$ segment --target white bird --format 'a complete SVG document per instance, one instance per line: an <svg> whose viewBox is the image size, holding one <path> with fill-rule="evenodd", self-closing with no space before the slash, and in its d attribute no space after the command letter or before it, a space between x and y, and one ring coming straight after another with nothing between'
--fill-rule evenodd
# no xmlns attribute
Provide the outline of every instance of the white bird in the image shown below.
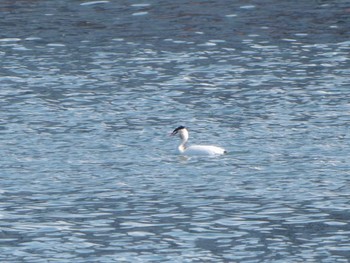
<svg viewBox="0 0 350 263"><path fill-rule="evenodd" d="M188 155L221 155L227 153L226 150L220 147L208 145L196 145L186 146L187 140L188 142L189 134L187 128L183 126L178 126L171 134L171 136L177 135L178 133L181 140L181 144L178 146L178 150L183 154Z"/></svg>

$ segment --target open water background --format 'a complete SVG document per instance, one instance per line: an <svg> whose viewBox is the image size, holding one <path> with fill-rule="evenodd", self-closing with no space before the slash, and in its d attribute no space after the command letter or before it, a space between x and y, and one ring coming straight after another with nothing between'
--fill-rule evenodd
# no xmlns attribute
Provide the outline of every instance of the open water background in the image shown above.
<svg viewBox="0 0 350 263"><path fill-rule="evenodd" d="M349 135L350 107L350 1L303 0L289 1L266 0L262 1L169 1L138 1L112 0L106 1L50 0L1 0L0 8L0 262L343 262L350 262L350 139ZM230 154L215 158L184 158L177 154L178 140L167 136L179 124L190 128L191 142L216 144L226 148Z"/></svg>

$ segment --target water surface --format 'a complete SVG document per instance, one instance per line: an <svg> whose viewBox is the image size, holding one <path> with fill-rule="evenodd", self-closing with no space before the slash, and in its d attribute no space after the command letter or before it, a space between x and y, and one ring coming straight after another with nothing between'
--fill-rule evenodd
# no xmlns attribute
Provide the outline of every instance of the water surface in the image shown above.
<svg viewBox="0 0 350 263"><path fill-rule="evenodd" d="M262 3L255 1L139 2L111 1L3 1L0 5L2 32L0 36L0 108L0 167L0 260L6 262L347 262L350 257L349 196L349 69L349 7L347 1L303 1L285 2L270 0ZM178 125L189 126L191 142L224 146L229 152L226 156L211 158L185 158L177 154L178 140L167 136Z"/></svg>

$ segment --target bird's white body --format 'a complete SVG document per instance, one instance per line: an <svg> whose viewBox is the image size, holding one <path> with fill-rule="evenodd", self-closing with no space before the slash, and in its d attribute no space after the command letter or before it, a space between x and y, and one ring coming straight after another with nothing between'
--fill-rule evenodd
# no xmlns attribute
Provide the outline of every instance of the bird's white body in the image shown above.
<svg viewBox="0 0 350 263"><path fill-rule="evenodd" d="M179 134L180 140L181 138L181 143L178 147L180 153L187 155L221 155L227 152L224 149L220 147L209 145L196 145L186 146L189 136L188 130L185 127L181 126L177 128L176 128L171 135L174 135Z"/></svg>
<svg viewBox="0 0 350 263"><path fill-rule="evenodd" d="M216 146L206 145L191 145L183 150L182 152L180 148L179 147L180 152L185 154L188 155L221 155L225 153L225 150L222 148Z"/></svg>

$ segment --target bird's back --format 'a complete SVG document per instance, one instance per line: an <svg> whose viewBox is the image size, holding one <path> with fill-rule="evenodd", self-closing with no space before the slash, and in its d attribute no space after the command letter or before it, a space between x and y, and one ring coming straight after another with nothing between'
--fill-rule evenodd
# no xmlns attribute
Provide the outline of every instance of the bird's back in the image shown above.
<svg viewBox="0 0 350 263"><path fill-rule="evenodd" d="M216 146L206 145L190 145L184 152L185 154L192 155L220 155L226 153L225 149Z"/></svg>

